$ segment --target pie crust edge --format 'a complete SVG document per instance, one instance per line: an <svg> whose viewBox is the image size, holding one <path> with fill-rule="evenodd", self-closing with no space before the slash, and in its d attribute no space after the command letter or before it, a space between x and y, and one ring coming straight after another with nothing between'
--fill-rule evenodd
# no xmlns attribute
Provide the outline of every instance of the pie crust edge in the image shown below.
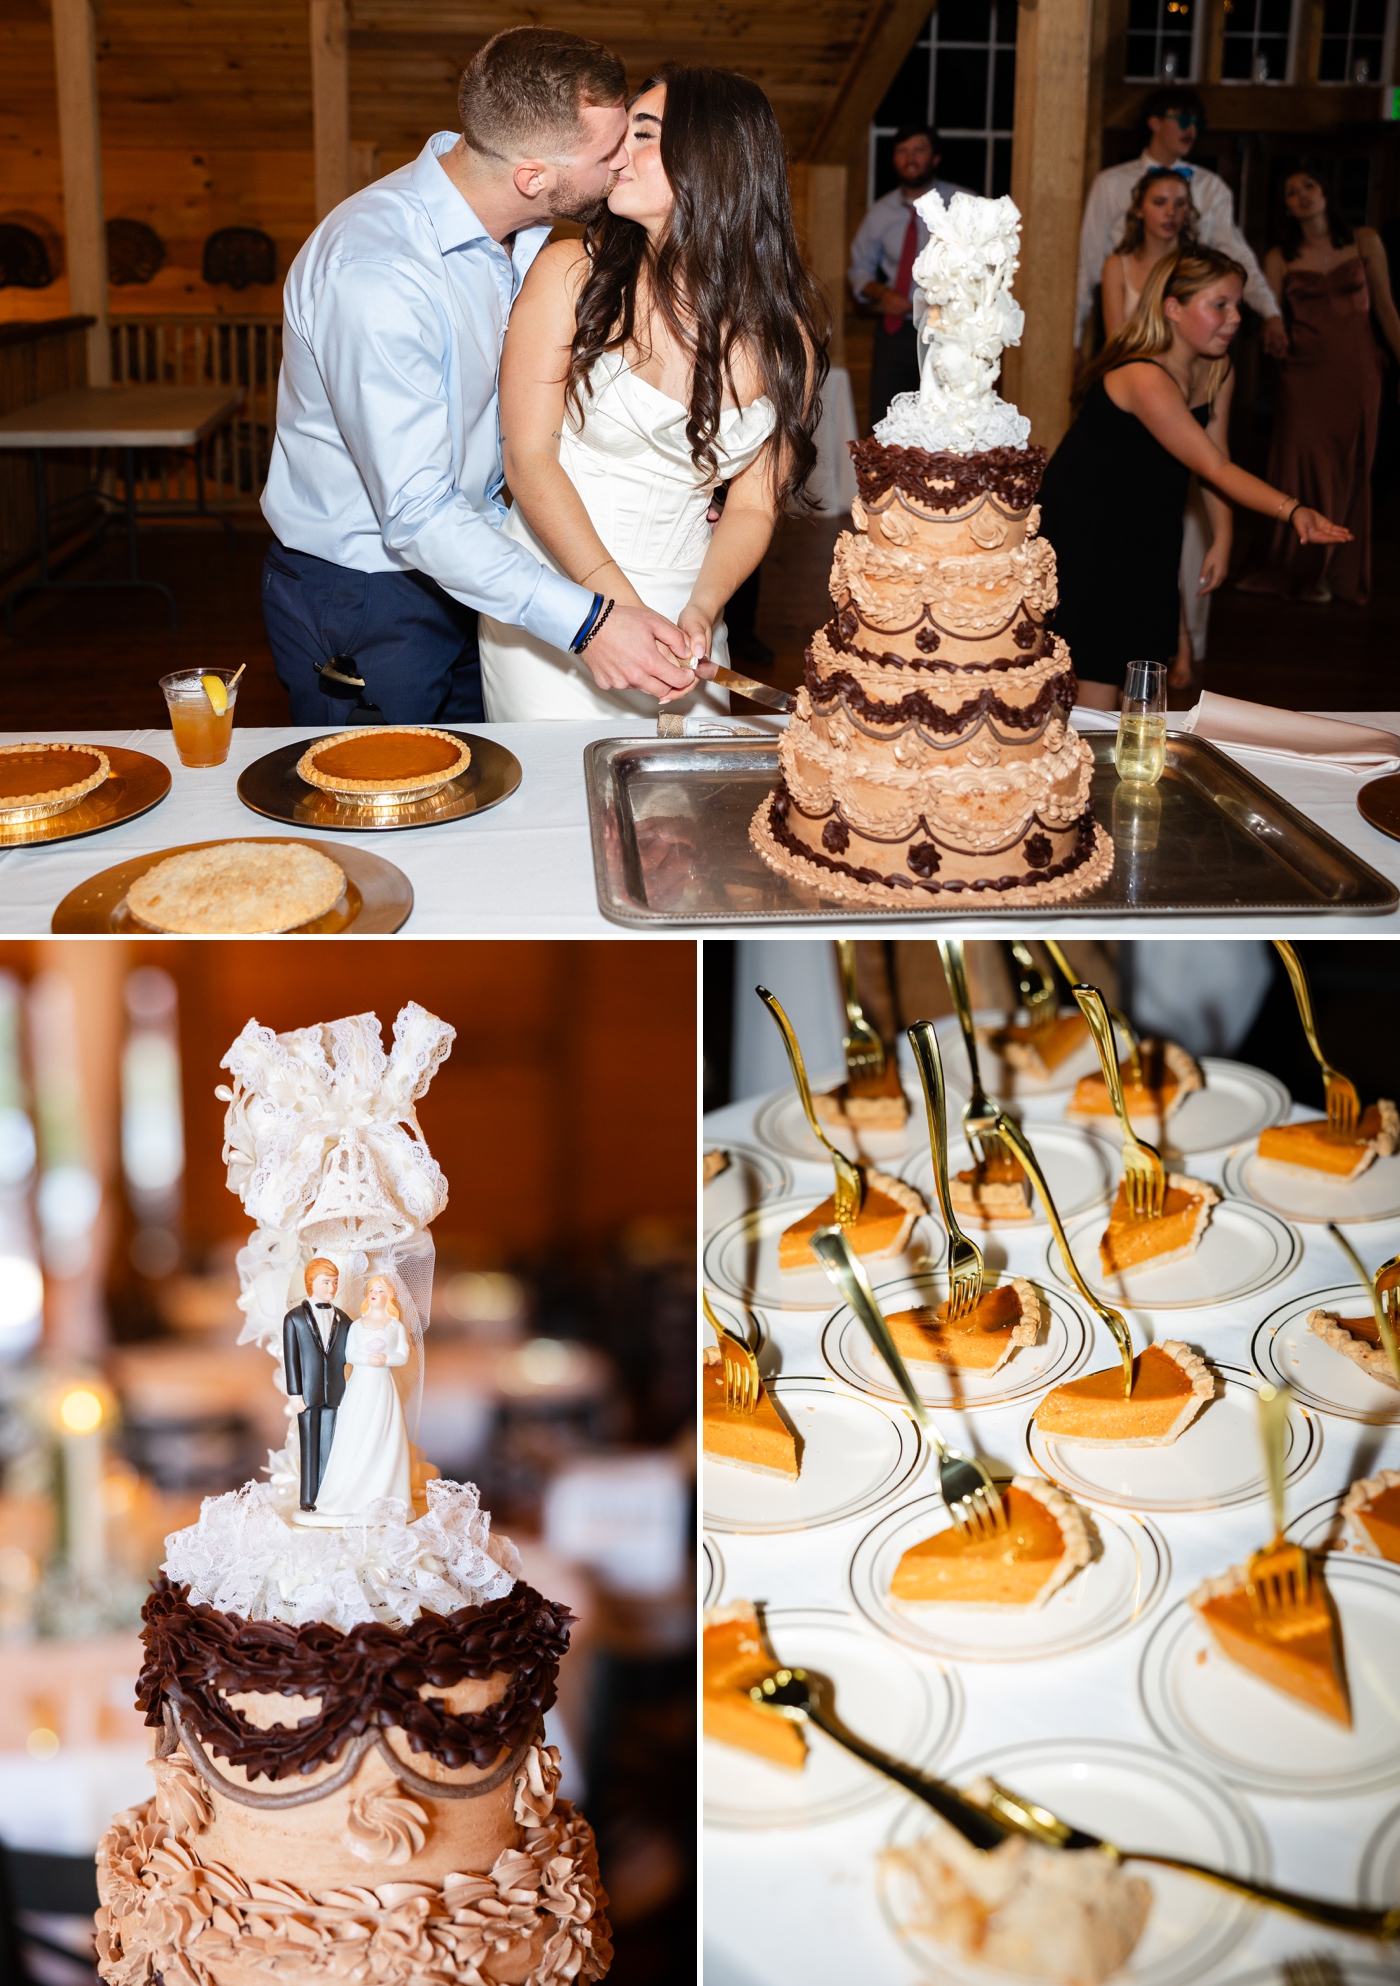
<svg viewBox="0 0 1400 1986"><path fill-rule="evenodd" d="M7 814L42 806L57 806L59 802L73 803L95 789L111 775L110 762L105 752L95 745L31 741L0 746L0 758L31 752L81 753L96 759L97 767L93 773L80 780L32 794L12 797L5 803L0 803L0 824Z"/></svg>
<svg viewBox="0 0 1400 1986"><path fill-rule="evenodd" d="M1366 1340L1355 1337L1347 1328L1339 1313L1321 1309L1308 1311L1305 1321L1306 1328L1331 1349L1352 1361L1370 1377L1394 1390L1400 1390L1383 1346L1372 1347Z"/></svg>
<svg viewBox="0 0 1400 1986"><path fill-rule="evenodd" d="M1400 1488L1400 1470L1382 1469L1373 1477L1359 1479L1351 1484L1340 1507L1340 1514L1347 1524L1356 1550L1365 1555L1377 1558L1383 1557L1371 1536L1359 1519L1359 1513L1388 1489Z"/></svg>
<svg viewBox="0 0 1400 1986"><path fill-rule="evenodd" d="M435 726L395 724L385 726L357 727L316 740L302 755L296 766L297 774L303 781L323 791L365 793L402 792L447 784L467 769L471 758L470 749L449 733ZM459 763L436 772L371 779L331 778L318 770L315 762L317 755L338 744L388 732L441 738L458 749Z"/></svg>

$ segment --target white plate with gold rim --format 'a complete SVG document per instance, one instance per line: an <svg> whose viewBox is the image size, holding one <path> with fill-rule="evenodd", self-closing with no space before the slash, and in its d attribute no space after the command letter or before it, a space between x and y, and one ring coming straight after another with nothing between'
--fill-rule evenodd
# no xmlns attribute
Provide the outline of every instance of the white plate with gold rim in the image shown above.
<svg viewBox="0 0 1400 1986"><path fill-rule="evenodd" d="M1321 1410L1353 1420L1380 1424L1400 1419L1400 1392L1367 1374L1350 1359L1330 1347L1307 1328L1306 1317L1313 1309L1328 1309L1360 1319L1370 1315L1369 1297L1358 1282L1327 1287L1290 1300L1260 1323L1250 1341L1250 1362L1269 1384L1288 1384L1300 1399Z"/></svg>
<svg viewBox="0 0 1400 1986"><path fill-rule="evenodd" d="M843 1390L825 1378L796 1376L766 1380L766 1389L800 1439L798 1480L794 1481L752 1470L705 1452L702 1457L702 1524L706 1530L722 1533L768 1535L809 1530L844 1521L877 1507L908 1488L919 1472L925 1452L918 1428L907 1413Z"/></svg>
<svg viewBox="0 0 1400 1986"><path fill-rule="evenodd" d="M1061 1655L1103 1644L1146 1616L1162 1597L1171 1568L1165 1538L1149 1520L1134 1513L1081 1508L1090 1525L1094 1558L1039 1607L903 1602L892 1597L891 1582L903 1553L949 1526L950 1520L941 1496L932 1493L886 1514L857 1546L849 1570L850 1590L857 1606L876 1628L922 1653L952 1661L1017 1662Z"/></svg>
<svg viewBox="0 0 1400 1986"><path fill-rule="evenodd" d="M778 1252L780 1234L831 1195L829 1187L762 1203L710 1236L704 1249L703 1272L707 1283L741 1302L779 1311L831 1311L839 1294L815 1257L810 1268L786 1270L779 1267ZM914 1275L937 1268L946 1251L946 1236L931 1216L926 1214L916 1220L906 1246L898 1256L879 1259L861 1258L872 1275Z"/></svg>
<svg viewBox="0 0 1400 1986"><path fill-rule="evenodd" d="M818 1607L786 1606L762 1610L766 1639L779 1663L822 1675L833 1684L836 1714L853 1730L882 1751L916 1767L931 1770L953 1741L962 1717L962 1694L955 1675L927 1662L919 1662L850 1613ZM807 1758L800 1773L708 1737L702 1746L705 1825L731 1829L793 1828L834 1820L899 1795L899 1789L816 1729L806 1725Z"/></svg>
<svg viewBox="0 0 1400 1986"><path fill-rule="evenodd" d="M1310 1709L1221 1655L1212 1637L1184 1595L1158 1623L1144 1653L1138 1682L1144 1710L1162 1742L1196 1763L1204 1763L1237 1785L1257 1793L1287 1797L1346 1796L1379 1790L1400 1780L1400 1695L1395 1686L1395 1650L1400 1644L1400 1584L1390 1567L1362 1556L1331 1555L1324 1576L1339 1619L1353 1718L1352 1729Z"/></svg>
<svg viewBox="0 0 1400 1986"><path fill-rule="evenodd" d="M723 1560L717 1544L709 1538L702 1538L701 1582L702 1588L701 1606L707 1608L716 1605L723 1590L724 1576Z"/></svg>
<svg viewBox="0 0 1400 1986"><path fill-rule="evenodd" d="M1217 1378L1217 1394L1170 1445L1159 1447L1099 1446L1046 1436L1032 1419L1025 1430L1026 1446L1037 1469L1075 1498L1153 1513L1200 1511L1247 1504L1268 1497L1257 1430L1257 1379L1254 1373L1211 1359ZM1321 1425L1314 1415L1295 1401L1290 1408L1285 1453L1285 1485L1290 1488L1312 1467L1322 1446Z"/></svg>
<svg viewBox="0 0 1400 1986"><path fill-rule="evenodd" d="M1212 1308L1243 1300L1289 1275L1302 1258L1303 1239L1282 1218L1249 1202L1225 1198L1214 1206L1197 1248L1190 1256L1157 1268L1134 1270L1106 1279L1100 1267L1099 1242L1107 1224L1104 1214L1090 1214L1065 1227L1071 1253L1090 1290L1111 1306L1154 1311ZM1046 1265L1051 1275L1066 1288L1073 1288L1053 1237L1047 1246Z"/></svg>
<svg viewBox="0 0 1400 1986"><path fill-rule="evenodd" d="M1358 1880L1359 1899L1363 1904L1382 1908L1400 1904L1400 1807L1384 1818L1371 1837L1363 1851ZM1393 1986L1395 1973L1393 1968L1386 1976L1389 1986Z"/></svg>
<svg viewBox="0 0 1400 1986"><path fill-rule="evenodd" d="M847 1155L889 1169L897 1167L928 1143L925 1105L917 1081L903 1083L908 1116L900 1128L855 1131L822 1124L832 1143ZM789 1086L770 1095L757 1108L752 1133L757 1142L780 1157L828 1167L830 1158L812 1132L796 1090ZM832 1092L845 1081L845 1070L829 1070L809 1079L814 1096Z"/></svg>
<svg viewBox="0 0 1400 1986"><path fill-rule="evenodd" d="M1253 1144L1231 1151L1224 1163L1222 1176L1226 1192L1239 1199L1252 1201L1291 1221L1313 1224L1339 1223L1358 1224L1400 1219L1400 1154L1378 1158L1354 1180L1347 1181L1261 1161Z"/></svg>
<svg viewBox="0 0 1400 1986"><path fill-rule="evenodd" d="M1286 1119L1293 1104L1288 1088L1268 1072L1227 1059L1207 1057L1200 1061L1205 1087L1190 1094L1164 1124L1155 1116L1129 1118L1136 1135L1154 1144L1167 1159L1219 1150L1256 1137L1260 1131ZM1111 1114L1089 1120L1077 1117L1069 1120L1116 1144L1122 1144L1117 1119Z"/></svg>
<svg viewBox="0 0 1400 1986"><path fill-rule="evenodd" d="M1059 1291L1036 1284L1042 1299L1042 1339L1034 1346L1017 1347L996 1373L952 1368L921 1360L905 1360L917 1393L927 1405L940 1408L969 1409L1001 1405L1034 1394L1074 1376L1086 1364L1093 1347L1093 1335L1075 1304ZM824 1328L821 1344L822 1358L838 1380L890 1402L904 1399L884 1362L849 1307L842 1304ZM915 1307L936 1307L947 1298L947 1278L935 1275L872 1283L881 1311L887 1315ZM986 1281L994 1287L1004 1278L990 1275Z"/></svg>
<svg viewBox="0 0 1400 1986"><path fill-rule="evenodd" d="M1108 1141L1076 1127L1037 1122L1024 1130L1063 1222L1096 1207L1107 1205L1116 1191L1121 1168L1118 1152ZM932 1155L927 1149L904 1167L902 1176L922 1194L929 1207L937 1206ZM990 1227L1003 1239L1046 1225L1046 1216L1040 1198L1032 1189L1029 1220L993 1220ZM966 1142L959 1140L950 1145L948 1156L950 1176L973 1167L973 1155ZM975 1241L986 1230L979 1224L960 1216L960 1224Z"/></svg>
<svg viewBox="0 0 1400 1986"><path fill-rule="evenodd" d="M1251 1879L1267 1878L1268 1846L1258 1822L1234 1792L1213 1775L1161 1751L1103 1738L1051 1738L1016 1742L956 1765L946 1774L960 1785L984 1773L1081 1828L1126 1847L1191 1859ZM1152 1909L1129 1962L1112 1975L1118 1986L1196 1986L1234 1947L1255 1920L1255 1909L1244 1899L1184 1874L1130 1862L1128 1872L1150 1881ZM906 1926L919 1915L911 1878L882 1860L878 1877L883 1913L932 1978L962 1986L1028 1986L1029 1974L1009 1974L978 1963ZM910 1800L900 1810L887 1841L891 1847L910 1847L932 1828L933 1818L921 1804Z"/></svg>
<svg viewBox="0 0 1400 1986"><path fill-rule="evenodd" d="M702 1203L704 1230L709 1233L727 1224L767 1198L791 1193L793 1182L791 1167L772 1153L728 1140L716 1138L704 1140L703 1150L720 1149L728 1154L730 1163L703 1188Z"/></svg>

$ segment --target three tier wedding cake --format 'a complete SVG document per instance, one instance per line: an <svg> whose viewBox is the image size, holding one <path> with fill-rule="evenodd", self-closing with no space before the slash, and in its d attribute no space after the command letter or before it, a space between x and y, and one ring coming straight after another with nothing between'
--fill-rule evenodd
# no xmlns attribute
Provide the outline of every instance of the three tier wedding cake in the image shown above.
<svg viewBox="0 0 1400 1986"><path fill-rule="evenodd" d="M1095 821L1090 801L1091 749L1068 724L1078 690L1066 644L1043 625L1057 598L1054 551L1036 532L1045 450L1027 445L1030 423L994 391L1003 347L1020 342L1024 315L1011 296L1021 220L1012 200L930 192L916 203L931 237L914 266L922 341L920 389L897 397L872 439L852 445L859 489L851 531L838 540L830 583L837 612L807 649L805 683L780 748L781 778L750 824L754 846L776 871L843 903L888 909L961 908L970 898L994 907L1043 906L1085 893L1110 874L1113 843Z"/></svg>
<svg viewBox="0 0 1400 1986"><path fill-rule="evenodd" d="M414 1004L400 1012L388 1056L373 1014L279 1036L250 1022L229 1052L225 1154L231 1186L259 1226L239 1258L244 1341L271 1351L296 1435L270 1461L269 1480L204 1502L198 1524L167 1539L168 1558L146 1609L138 1700L153 1731L154 1798L116 1817L98 1848L98 1968L109 1986L242 1986L352 1981L384 1986L548 1986L603 1978L612 1957L592 1831L559 1792L560 1761L543 1730L572 1616L524 1583L516 1548L492 1532L473 1487L438 1480L407 1439L419 1395L434 1255L427 1225L447 1204L446 1184L419 1131L414 1109L450 1048L454 1030Z"/></svg>

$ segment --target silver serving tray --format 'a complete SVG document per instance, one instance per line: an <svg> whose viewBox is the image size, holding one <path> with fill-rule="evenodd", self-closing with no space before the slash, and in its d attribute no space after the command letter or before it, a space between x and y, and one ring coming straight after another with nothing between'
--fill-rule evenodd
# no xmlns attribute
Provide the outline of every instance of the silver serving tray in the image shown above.
<svg viewBox="0 0 1400 1986"><path fill-rule="evenodd" d="M961 894L940 908L857 910L778 876L755 853L748 840L749 821L778 774L777 746L765 739L615 739L593 742L584 755L598 902L606 917L627 925L904 920L1007 913L997 893ZM1134 915L1290 913L1386 914L1400 905L1398 888L1211 744L1187 734L1168 735L1166 771L1158 788L1120 785L1112 763L1113 734L1088 734L1095 759L1093 798L1096 816L1115 839L1115 869L1105 884L1081 897L1020 915L1080 917Z"/></svg>

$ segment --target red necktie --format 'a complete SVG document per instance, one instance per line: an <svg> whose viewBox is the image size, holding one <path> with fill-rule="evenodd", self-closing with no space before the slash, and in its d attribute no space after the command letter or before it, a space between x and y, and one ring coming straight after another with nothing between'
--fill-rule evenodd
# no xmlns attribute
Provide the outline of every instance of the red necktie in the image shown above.
<svg viewBox="0 0 1400 1986"><path fill-rule="evenodd" d="M913 267L917 252L918 240L918 223L916 215L911 207L901 252L897 273L892 287L901 294L907 296L911 294ZM904 316L886 314L882 320L886 334L895 335L907 320Z"/></svg>

